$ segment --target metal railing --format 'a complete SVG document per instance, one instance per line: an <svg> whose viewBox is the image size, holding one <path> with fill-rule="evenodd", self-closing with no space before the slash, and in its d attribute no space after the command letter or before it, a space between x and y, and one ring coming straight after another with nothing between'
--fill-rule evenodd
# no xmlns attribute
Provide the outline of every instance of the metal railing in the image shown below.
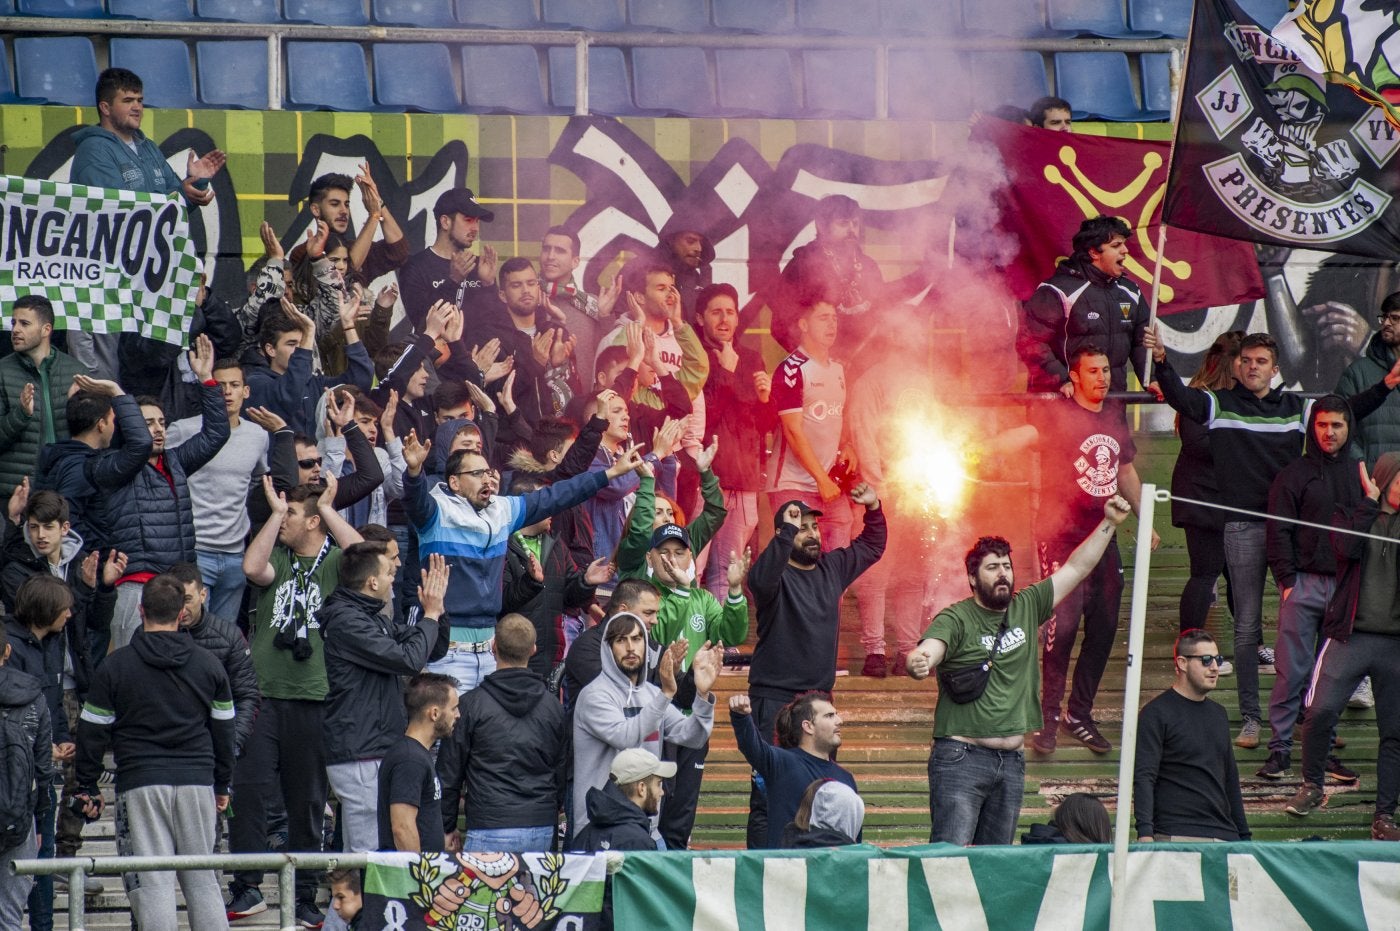
<svg viewBox="0 0 1400 931"><path fill-rule="evenodd" d="M973 37L956 34L910 37L867 37L811 35L743 35L724 33L593 32L557 29L515 30L389 26L332 26L286 23L179 22L0 16L0 32L149 37L263 39L267 44L268 110L281 110L284 84L281 42L287 40L426 42L464 44L525 44L575 48L575 115L588 115L588 47L593 44L627 48L647 47L754 48L791 50L862 49L872 51L876 59L876 119L889 117L889 50L912 49L931 51L1030 51L1043 52L1120 51L1126 54L1183 51L1184 39L1032 38Z"/></svg>

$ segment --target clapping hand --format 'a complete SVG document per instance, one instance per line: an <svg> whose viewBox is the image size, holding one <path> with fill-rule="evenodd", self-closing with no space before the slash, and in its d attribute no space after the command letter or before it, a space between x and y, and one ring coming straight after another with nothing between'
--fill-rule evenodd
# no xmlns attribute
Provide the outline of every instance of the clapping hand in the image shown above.
<svg viewBox="0 0 1400 931"><path fill-rule="evenodd" d="M415 430L411 430L404 441L402 453L407 466L407 470L410 475L417 476L421 471L431 449L432 444L431 440L420 443Z"/></svg>
<svg viewBox="0 0 1400 931"><path fill-rule="evenodd" d="M201 333L196 339L194 348L188 353L189 364L192 372L200 382L206 382L213 379L214 351L213 345L207 335Z"/></svg>
<svg viewBox="0 0 1400 931"><path fill-rule="evenodd" d="M703 474L710 471L718 449L719 441L718 436L716 435L711 437L711 443L707 446L701 449L695 457L695 460L698 471Z"/></svg>
<svg viewBox="0 0 1400 931"><path fill-rule="evenodd" d="M441 622L445 604L445 597L450 577L450 568L441 554L432 554L428 560L428 568L421 571L422 580L418 590L419 603L425 616L436 618Z"/></svg>
<svg viewBox="0 0 1400 931"><path fill-rule="evenodd" d="M722 669L724 650L722 645L717 644L713 645L707 641L694 657L691 664L697 696L708 696Z"/></svg>
<svg viewBox="0 0 1400 931"><path fill-rule="evenodd" d="M595 586L603 584L613 577L617 568L611 564L609 557L605 556L591 562L584 573L584 581L586 585Z"/></svg>

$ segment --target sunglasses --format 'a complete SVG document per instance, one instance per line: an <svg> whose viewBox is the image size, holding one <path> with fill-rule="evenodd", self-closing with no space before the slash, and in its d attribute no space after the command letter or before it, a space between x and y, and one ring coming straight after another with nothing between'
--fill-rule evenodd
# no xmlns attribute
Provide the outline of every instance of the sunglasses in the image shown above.
<svg viewBox="0 0 1400 931"><path fill-rule="evenodd" d="M1222 655L1198 654L1183 655L1182 658L1199 660L1207 668L1222 664L1226 661L1226 657Z"/></svg>
<svg viewBox="0 0 1400 931"><path fill-rule="evenodd" d="M298 466L303 469L308 469L322 465L323 457L314 457L316 458L300 459L297 460Z"/></svg>

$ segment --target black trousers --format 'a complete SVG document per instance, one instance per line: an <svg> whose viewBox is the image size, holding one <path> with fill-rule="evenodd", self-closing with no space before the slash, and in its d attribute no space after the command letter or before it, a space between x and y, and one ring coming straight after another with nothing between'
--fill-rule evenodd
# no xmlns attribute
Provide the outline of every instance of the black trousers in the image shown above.
<svg viewBox="0 0 1400 931"><path fill-rule="evenodd" d="M1052 618L1042 626L1042 708L1047 728L1053 727L1052 721L1058 720L1071 656L1082 618L1084 635L1074 673L1067 709L1069 717L1079 721L1090 720L1096 694L1115 642L1124 583L1117 543L1110 542L1102 557L1084 580L1058 604ZM1043 579L1059 568L1078 545L1077 541L1051 541L1038 545Z"/></svg>
<svg viewBox="0 0 1400 931"><path fill-rule="evenodd" d="M663 746L663 758L677 764L677 776L664 781L665 791L659 818L659 832L668 850L687 850L695 819L709 745L709 740L696 749L666 742Z"/></svg>
<svg viewBox="0 0 1400 931"><path fill-rule="evenodd" d="M328 790L324 741L324 702L263 698L251 733L234 770L229 835L231 853L261 853L267 851L268 813L279 795L286 805L289 852L319 852L322 848L322 834ZM313 902L322 877L317 871L297 870L297 901ZM235 874L236 881L253 886L259 885L263 877L262 871L243 871Z"/></svg>

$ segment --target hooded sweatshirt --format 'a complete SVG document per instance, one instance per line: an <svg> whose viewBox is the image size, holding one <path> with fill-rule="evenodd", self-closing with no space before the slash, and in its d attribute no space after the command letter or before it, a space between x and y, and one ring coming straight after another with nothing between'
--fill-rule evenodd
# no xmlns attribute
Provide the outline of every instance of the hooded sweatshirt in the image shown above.
<svg viewBox="0 0 1400 931"><path fill-rule="evenodd" d="M1360 455L1366 462L1374 464L1382 453L1388 450L1400 448L1400 396L1392 395L1378 410L1358 420L1353 429L1352 456ZM1337 382L1336 393L1345 396L1356 394L1383 378L1396 362L1396 352L1381 339L1380 332L1371 335L1361 355L1351 362Z"/></svg>
<svg viewBox="0 0 1400 931"><path fill-rule="evenodd" d="M103 766L103 757L110 744L117 765L117 793L149 785L212 785L216 795L227 795L234 759L234 708L229 681L219 661L181 631L150 632L137 629L130 644L110 654L94 673L91 689L80 715L77 738L76 777L79 788L95 794Z"/></svg>
<svg viewBox="0 0 1400 931"><path fill-rule="evenodd" d="M451 738L442 742L436 766L443 792L442 808L445 832L455 831L459 798L466 797L465 824L468 830L554 826L563 803L568 746L565 712L542 678L523 667L502 667L486 677L479 687L461 695L460 715Z"/></svg>
<svg viewBox="0 0 1400 931"><path fill-rule="evenodd" d="M610 779L600 788L590 788L586 794L588 827L575 837L569 848L587 852L608 851L649 851L658 849L651 827L651 819L637 804L627 797L616 782Z"/></svg>
<svg viewBox="0 0 1400 931"><path fill-rule="evenodd" d="M651 650L645 651L638 683L621 670L606 639L608 629L622 618L640 619L625 611L608 620L600 645L602 672L582 690L574 707L573 734L574 781L572 802L576 825L571 827L575 836L587 825L587 790L601 787L608 781L611 762L621 750L639 747L661 756L662 740L688 747L700 747L708 740L713 726L714 697L696 695L689 716L673 706L661 689L647 681L653 661Z"/></svg>
<svg viewBox="0 0 1400 931"><path fill-rule="evenodd" d="M59 638L66 646L68 660L64 673L72 679L63 683L61 687L70 687L85 695L93 666L87 649L86 620L94 592L81 580L81 557L84 553L83 539L71 528L60 541L60 560L56 565L35 551L29 537L27 522L17 525L7 522L0 551L0 594L6 605L13 609L19 588L33 575L46 572L67 583L73 596L72 613ZM55 720L55 730L67 734L66 714Z"/></svg>
<svg viewBox="0 0 1400 931"><path fill-rule="evenodd" d="M132 132L133 140L130 146L112 132L99 126L88 126L72 135L77 147L70 170L70 180L76 184L149 193L164 194L181 191L181 183L156 145L139 129Z"/></svg>
<svg viewBox="0 0 1400 931"><path fill-rule="evenodd" d="M1339 508L1349 511L1361 500L1362 493L1355 462L1350 455L1352 419L1350 407L1340 396L1328 395L1313 404L1308 417L1304 455L1285 466L1272 483L1269 496L1269 514L1275 517L1302 520L1329 526ZM1267 556L1277 585L1284 591L1292 587L1299 572L1333 577L1337 565L1329 531L1271 519L1267 524ZM1334 456L1325 454L1318 444L1315 427L1320 405L1340 406L1349 430L1348 439Z"/></svg>
<svg viewBox="0 0 1400 931"><path fill-rule="evenodd" d="M40 682L52 725L54 743L62 743L71 741L63 700L64 637L61 633L53 633L41 639L29 628L13 617L6 617L4 623L11 654L9 665L32 676Z"/></svg>

